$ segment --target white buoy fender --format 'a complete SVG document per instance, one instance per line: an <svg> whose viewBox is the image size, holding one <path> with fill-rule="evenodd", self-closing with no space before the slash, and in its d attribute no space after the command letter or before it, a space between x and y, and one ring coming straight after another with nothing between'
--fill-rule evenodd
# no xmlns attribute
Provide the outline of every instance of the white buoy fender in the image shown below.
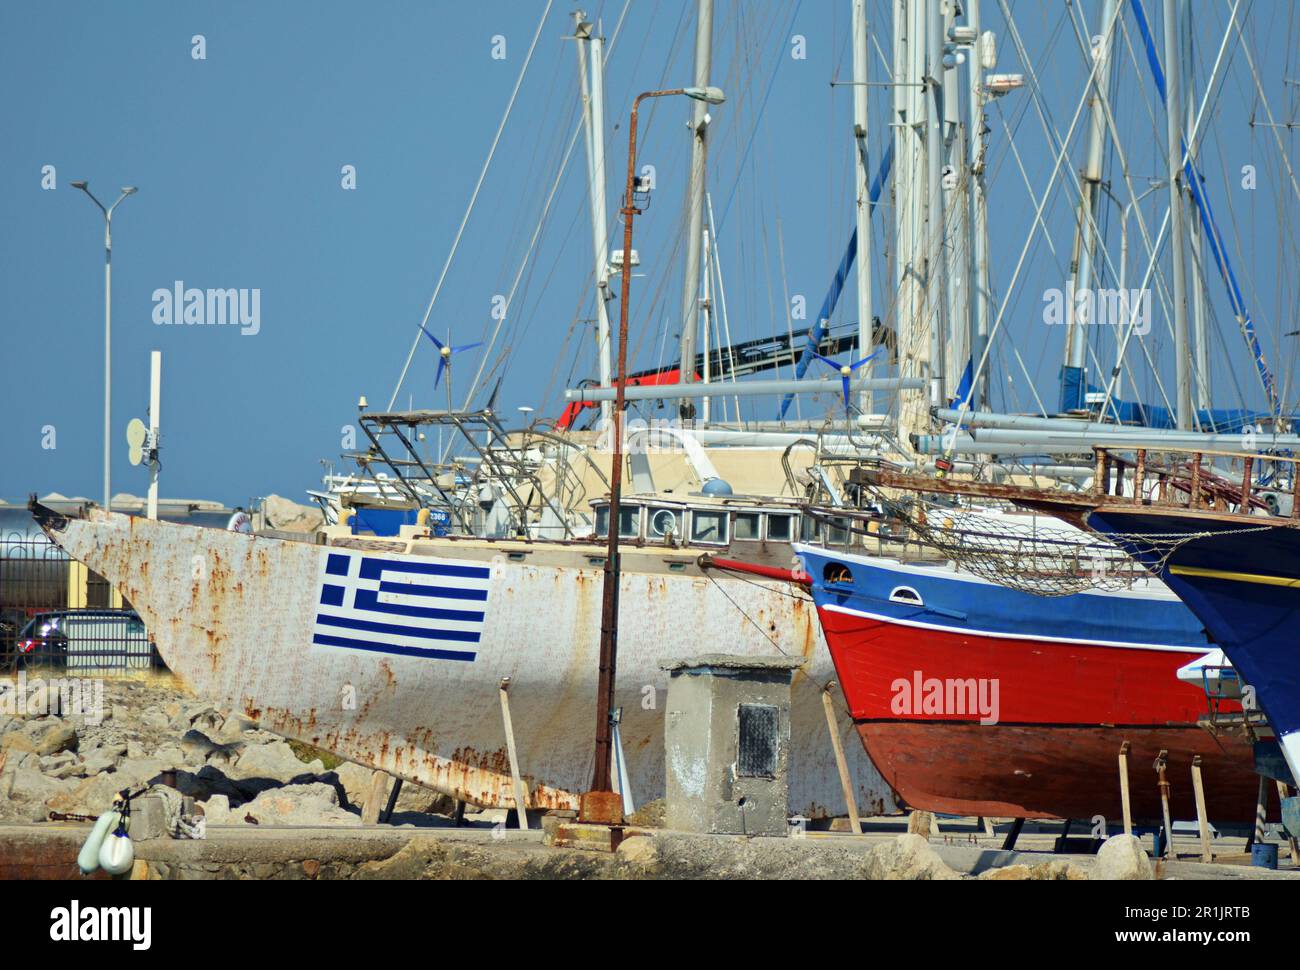
<svg viewBox="0 0 1300 970"><path fill-rule="evenodd" d="M100 864L99 860L100 850L106 836L119 823L120 815L116 810L109 810L98 818L77 857L77 863L81 873L87 875L99 868Z"/></svg>
<svg viewBox="0 0 1300 970"><path fill-rule="evenodd" d="M111 875L120 875L131 870L134 860L134 848L129 836L123 832L116 830L103 840L99 853L99 866Z"/></svg>

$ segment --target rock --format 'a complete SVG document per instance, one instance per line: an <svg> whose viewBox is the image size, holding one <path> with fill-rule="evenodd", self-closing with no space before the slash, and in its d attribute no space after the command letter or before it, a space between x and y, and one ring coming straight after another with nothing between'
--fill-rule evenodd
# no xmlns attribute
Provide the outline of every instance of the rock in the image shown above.
<svg viewBox="0 0 1300 970"><path fill-rule="evenodd" d="M1067 859L1054 859L1047 862L1032 865L1016 864L1001 868L988 869L978 875L978 879L999 881L1016 880L1085 880L1089 878L1086 871Z"/></svg>
<svg viewBox="0 0 1300 970"><path fill-rule="evenodd" d="M82 765L82 773L87 776L92 776L103 772L115 770L127 753L126 745L105 745L96 748L87 753L83 758Z"/></svg>
<svg viewBox="0 0 1300 970"><path fill-rule="evenodd" d="M224 721L214 738L218 743L228 744L243 741L244 731L256 729L256 722L238 713L231 713Z"/></svg>
<svg viewBox="0 0 1300 970"><path fill-rule="evenodd" d="M61 790L49 800L48 805L51 810L97 816L110 808L118 792L138 788L155 778L163 768L158 762L147 760L133 762L129 760L122 762L116 771L97 774L82 781L73 788Z"/></svg>
<svg viewBox="0 0 1300 970"><path fill-rule="evenodd" d="M375 770L350 762L342 762L334 769L334 773L345 794L347 805L358 810L364 805Z"/></svg>
<svg viewBox="0 0 1300 970"><path fill-rule="evenodd" d="M665 801L661 799L656 799L640 807L631 815L626 820L629 825L642 828L662 828L664 823L665 809Z"/></svg>
<svg viewBox="0 0 1300 970"><path fill-rule="evenodd" d="M180 743L183 759L190 763L196 764L211 761L224 768L229 768L237 759L243 750L243 745L238 743L230 744L218 744L201 731L192 729L184 734Z"/></svg>
<svg viewBox="0 0 1300 970"><path fill-rule="evenodd" d="M38 756L50 755L67 750L76 750L78 746L78 733L73 725L57 717L46 717L30 721L19 730L8 732L0 742L0 748L32 753Z"/></svg>
<svg viewBox="0 0 1300 970"><path fill-rule="evenodd" d="M658 860L658 852L655 839L649 836L632 836L622 841L617 850L618 857L625 862L641 865L650 865Z"/></svg>
<svg viewBox="0 0 1300 970"><path fill-rule="evenodd" d="M959 879L960 875L948 867L924 838L915 834L905 834L892 841L877 845L866 855L865 878L881 880L942 880Z"/></svg>
<svg viewBox="0 0 1300 970"><path fill-rule="evenodd" d="M332 786L321 783L291 785L263 791L251 802L239 808L234 814L245 819L251 818L258 824L315 826L320 825L361 825L360 817L341 808L338 802L337 792Z"/></svg>
<svg viewBox="0 0 1300 970"><path fill-rule="evenodd" d="M1092 877L1101 880L1154 880L1154 869L1140 841L1134 836L1121 834L1109 838L1098 851Z"/></svg>
<svg viewBox="0 0 1300 970"><path fill-rule="evenodd" d="M324 765L319 759L304 765L284 740L277 740L265 745L246 746L227 773L233 780L258 779L268 779L287 784L306 775L316 776L324 773ZM337 805L337 793L333 796Z"/></svg>
<svg viewBox="0 0 1300 970"><path fill-rule="evenodd" d="M141 725L155 731L163 731L167 729L170 723L168 718L163 712L155 710L149 710L140 715L138 719Z"/></svg>
<svg viewBox="0 0 1300 970"><path fill-rule="evenodd" d="M915 810L909 813L907 831L911 834L915 834L927 839L933 834L933 815L929 812Z"/></svg>
<svg viewBox="0 0 1300 970"><path fill-rule="evenodd" d="M143 758L145 753L143 745L138 741L132 739L127 741L127 757L131 759L136 759Z"/></svg>
<svg viewBox="0 0 1300 970"><path fill-rule="evenodd" d="M235 820L231 818L231 810L229 798L225 795L213 794L203 804L204 816L207 824L214 825L232 824Z"/></svg>
<svg viewBox="0 0 1300 970"><path fill-rule="evenodd" d="M313 532L323 523L323 515L318 507L301 505L283 497L273 494L263 499L262 508L267 526L273 530L291 532Z"/></svg>
<svg viewBox="0 0 1300 970"><path fill-rule="evenodd" d="M6 779L0 786L0 792L7 798L17 802L28 802L44 805L46 800L57 794L64 788L64 784L55 779L48 777L37 768L25 765L4 773Z"/></svg>
<svg viewBox="0 0 1300 970"><path fill-rule="evenodd" d="M153 758L171 769L178 769L194 763L196 759L192 759L187 756L181 747L175 744L167 744L157 749Z"/></svg>

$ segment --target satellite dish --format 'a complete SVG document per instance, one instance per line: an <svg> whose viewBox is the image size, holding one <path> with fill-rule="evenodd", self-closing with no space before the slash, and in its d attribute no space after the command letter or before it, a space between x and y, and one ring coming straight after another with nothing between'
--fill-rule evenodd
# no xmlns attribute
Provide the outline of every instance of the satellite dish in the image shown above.
<svg viewBox="0 0 1300 970"><path fill-rule="evenodd" d="M129 446L129 459L132 466L141 464L143 457L143 446L146 440L148 433L146 425L139 418L133 418L128 424L126 431L126 436Z"/></svg>

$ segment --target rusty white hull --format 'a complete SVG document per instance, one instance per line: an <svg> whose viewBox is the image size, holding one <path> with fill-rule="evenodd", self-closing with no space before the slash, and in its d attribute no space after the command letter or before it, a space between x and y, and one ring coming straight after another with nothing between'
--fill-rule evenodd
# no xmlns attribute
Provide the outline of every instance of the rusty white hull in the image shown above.
<svg viewBox="0 0 1300 970"><path fill-rule="evenodd" d="M45 523L56 544L116 585L144 619L166 664L197 694L244 711L263 727L475 804L509 806L513 800L498 691L501 678L511 678L509 695L520 763L532 808L572 808L591 780L602 578L593 547L559 547L559 560L536 566L460 542L425 543L421 555L321 546L95 512L86 517ZM668 680L658 661L706 652L772 654L776 648L809 658L793 681L791 809L816 818L845 812L820 693L836 674L810 602L791 597L786 586L689 573L639 571L625 564L622 585L617 704L623 708L621 730L633 796L640 805L663 794L663 712ZM439 620L398 616L399 624L428 624L453 636L445 641L392 633L388 624L348 619L346 603L331 611L324 587L337 581L366 587L363 570L392 592L346 592L382 604L437 603ZM879 811L895 807L894 796L853 739L851 720L841 711L839 726L861 808ZM433 565L469 573L452 600L404 595L404 571ZM347 566L351 580L331 575Z"/></svg>

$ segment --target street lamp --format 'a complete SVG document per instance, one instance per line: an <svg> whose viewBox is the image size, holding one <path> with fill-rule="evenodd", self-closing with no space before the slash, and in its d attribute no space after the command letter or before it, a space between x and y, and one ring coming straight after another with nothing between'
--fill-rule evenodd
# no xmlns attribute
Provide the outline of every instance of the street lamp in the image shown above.
<svg viewBox="0 0 1300 970"><path fill-rule="evenodd" d="M113 212L126 197L135 193L138 189L133 186L123 187L119 197L108 209L91 193L85 180L71 181L71 186L84 192L101 211L105 219L105 347L104 370L104 411L103 506L106 511L111 511L111 221Z"/></svg>
<svg viewBox="0 0 1300 970"><path fill-rule="evenodd" d="M623 442L630 284L632 269L633 218L641 211L635 207L636 178L635 168L639 106L644 99L681 95L711 104L719 104L726 100L723 91L715 87L689 87L640 93L633 102L630 119L627 175L623 208L624 232L615 405L612 416L613 457L610 479L607 549L604 566L596 735L595 763L591 790L583 795L580 805L580 817L584 821L618 825L622 820L621 799L613 795L610 766L612 750L612 718L616 672L620 570L619 545Z"/></svg>

